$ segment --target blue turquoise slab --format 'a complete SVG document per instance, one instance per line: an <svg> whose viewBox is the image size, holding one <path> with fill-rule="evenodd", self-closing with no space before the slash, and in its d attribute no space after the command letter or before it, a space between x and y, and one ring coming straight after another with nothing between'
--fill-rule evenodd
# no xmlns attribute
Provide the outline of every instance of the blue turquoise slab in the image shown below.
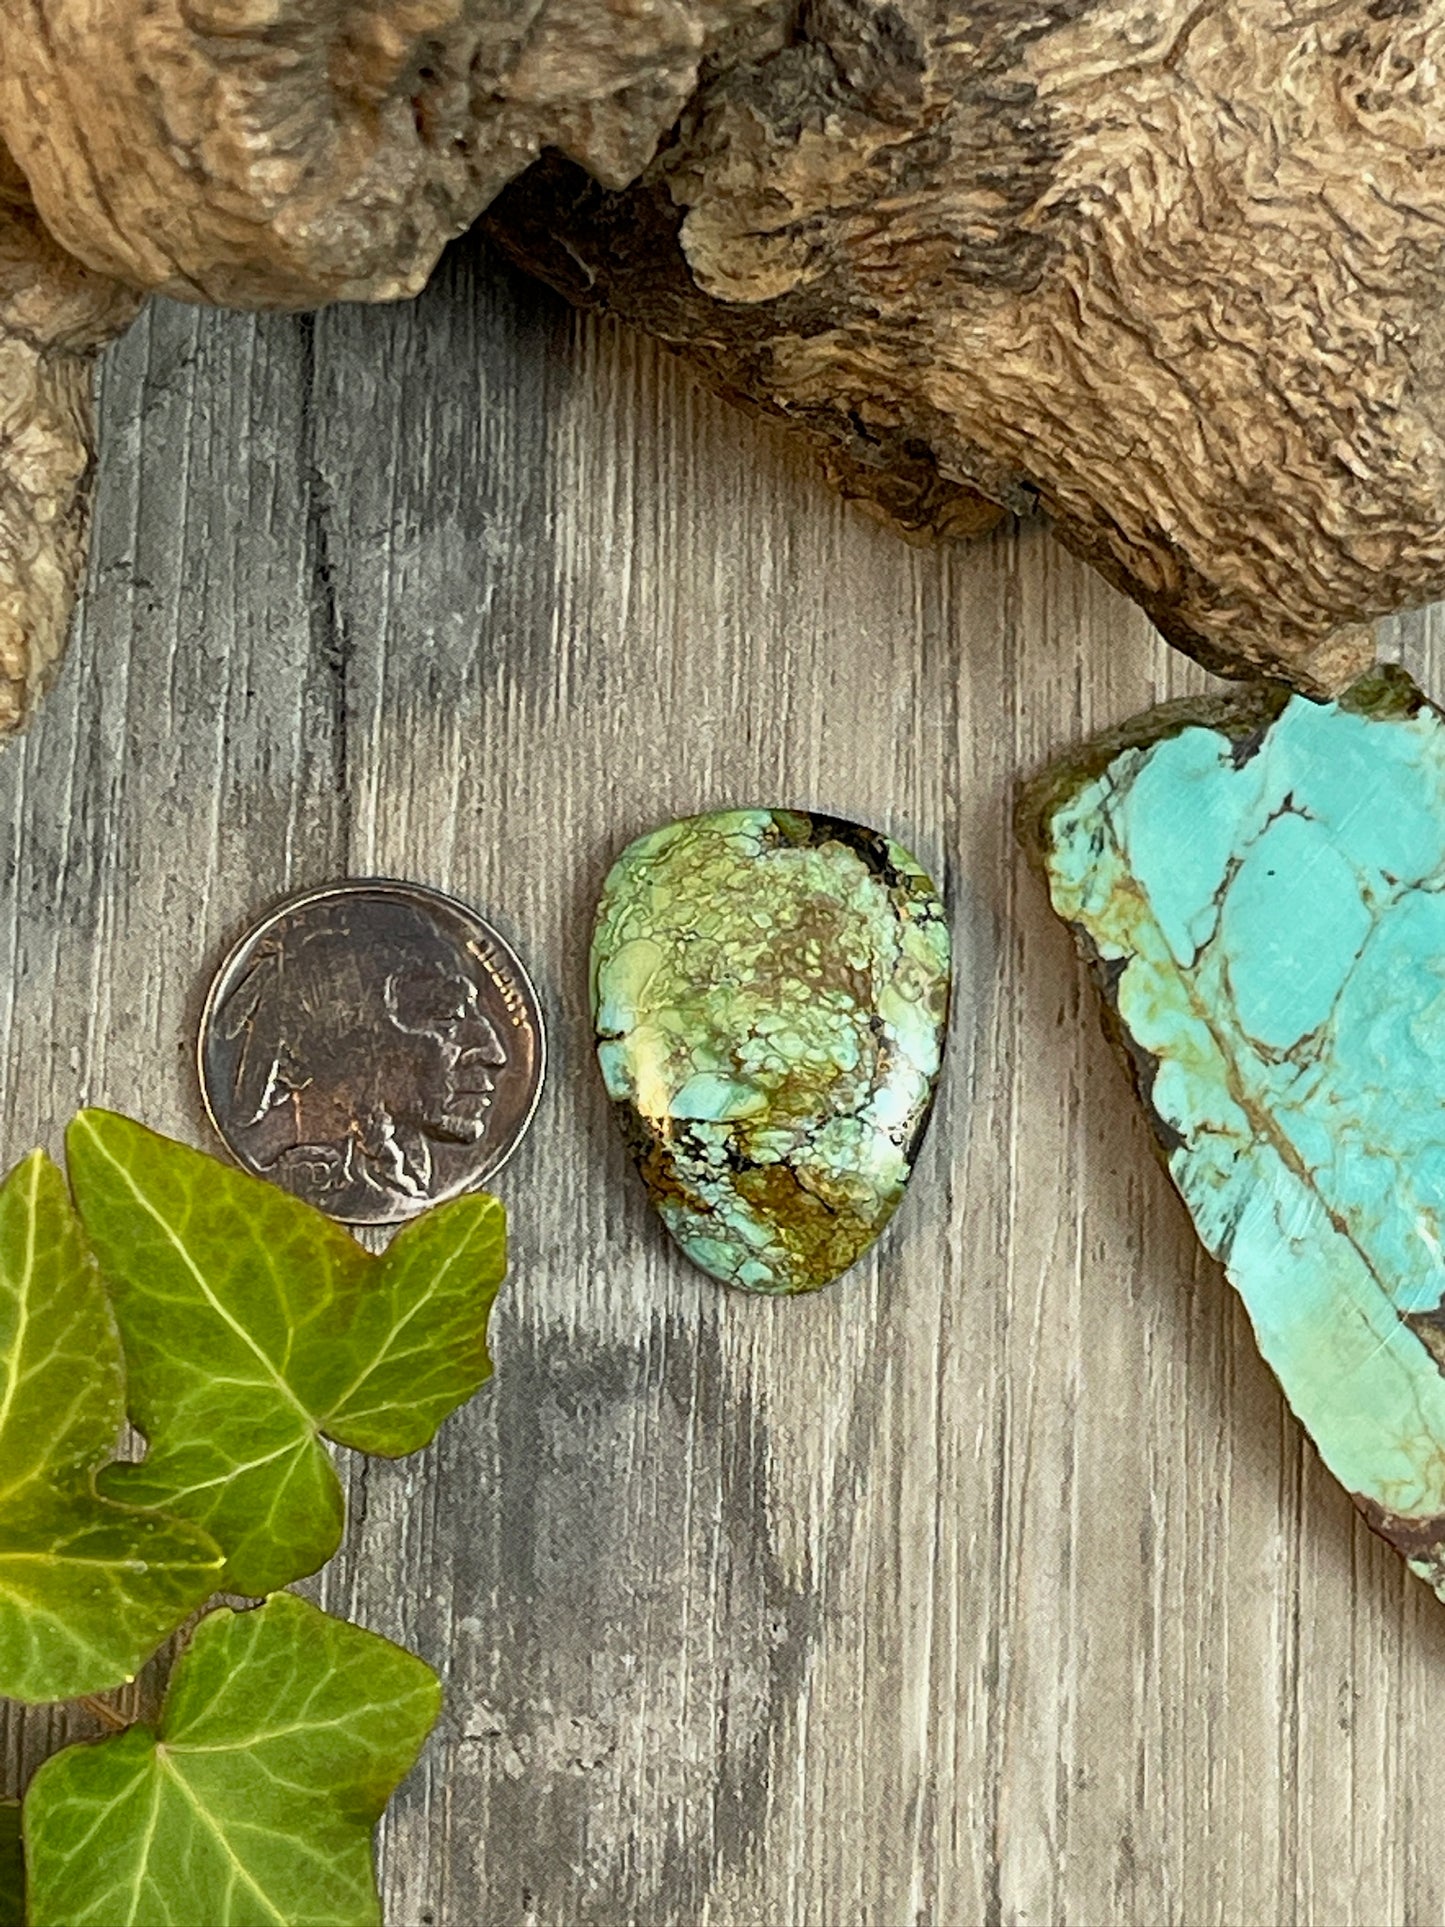
<svg viewBox="0 0 1445 1927"><path fill-rule="evenodd" d="M1072 928L1098 980L1174 1179L1202 1238L1246 1303L1260 1349L1325 1460L1375 1528L1445 1597L1445 741L1445 722L1401 671L1379 670L1328 706L1280 693L1160 709L1046 774L1021 799L1020 831L1042 865L1056 911Z"/></svg>
<svg viewBox="0 0 1445 1927"><path fill-rule="evenodd" d="M746 1290L782 1294L818 1289L852 1265L875 1240L903 1195L932 1102L945 1033L950 981L950 940L943 904L927 875L901 845L866 826L804 812L747 808L675 821L637 840L621 854L602 887L591 957L592 998L601 1072L654 1205L683 1252L710 1275Z"/></svg>

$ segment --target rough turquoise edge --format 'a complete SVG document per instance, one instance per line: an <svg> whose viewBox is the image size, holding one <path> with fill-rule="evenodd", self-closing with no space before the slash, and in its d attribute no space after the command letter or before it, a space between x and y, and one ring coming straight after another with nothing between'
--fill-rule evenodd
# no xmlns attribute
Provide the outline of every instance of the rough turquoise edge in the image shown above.
<svg viewBox="0 0 1445 1927"><path fill-rule="evenodd" d="M1230 1281L1245 1300L1263 1354L1328 1465L1341 1477L1369 1524L1404 1554L1411 1567L1445 1596L1445 1396L1440 1395L1442 1345L1433 1334L1429 1348L1421 1342L1423 1328L1439 1319L1441 1308L1396 1307L1397 1323L1380 1341L1392 1352L1410 1349L1409 1366L1437 1412L1418 1466L1418 1497L1427 1503L1400 1510L1368 1488L1375 1480L1344 1477L1339 1459L1349 1460L1357 1473L1371 1452L1361 1445L1361 1413L1341 1415L1349 1440L1336 1437L1336 1418L1316 1383L1303 1398L1288 1330L1261 1329L1261 1313L1268 1308L1232 1262L1225 1262ZM1093 740L1020 787L1015 816L1017 834L1053 897L1054 824L1121 756L1153 748L1189 729L1203 728L1224 736L1248 759L1291 703L1308 701L1279 686L1260 685L1235 694L1164 704ZM1138 1042L1119 1010L1119 993L1129 959L1103 956L1086 923L1066 919L1101 994L1104 1029L1123 1059L1154 1129L1157 1151L1189 1208L1202 1241L1219 1256L1222 1249L1199 1221L1211 1202L1188 1165L1192 1146L1152 1099L1162 1062ZM1383 721L1410 719L1428 710L1438 724L1445 720L1402 669L1389 664L1370 671L1332 705L1346 713ZM1434 1299L1440 1299L1444 1273L1430 1284ZM1399 1489L1399 1478L1384 1477L1377 1483ZM1232 1221L1225 1256L1234 1259ZM1322 1246L1318 1267L1328 1269ZM1379 1460L1388 1457L1382 1438ZM1398 1454L1389 1473L1399 1471Z"/></svg>

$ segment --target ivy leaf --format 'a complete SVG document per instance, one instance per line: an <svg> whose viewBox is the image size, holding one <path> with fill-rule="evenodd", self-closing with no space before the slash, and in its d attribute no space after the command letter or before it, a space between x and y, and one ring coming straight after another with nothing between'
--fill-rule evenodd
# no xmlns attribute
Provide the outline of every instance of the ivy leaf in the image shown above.
<svg viewBox="0 0 1445 1927"><path fill-rule="evenodd" d="M21 1809L17 1802L0 1800L0 1927L25 1927L25 1898L24 1865L21 1835Z"/></svg>
<svg viewBox="0 0 1445 1927"><path fill-rule="evenodd" d="M381 1259L367 1252L340 1226L282 1190L108 1112L88 1109L72 1121L68 1141L71 1180L86 1228L111 1288L128 1363L130 1415L150 1444L143 1464L109 1469L103 1490L136 1503L164 1507L205 1526L228 1554L224 1588L259 1596L317 1569L337 1548L345 1515L340 1485L321 1438L391 1457L418 1449L491 1372L485 1326L505 1268L505 1213L498 1200L477 1194L443 1205L403 1228Z"/></svg>
<svg viewBox="0 0 1445 1927"><path fill-rule="evenodd" d="M29 1702L69 1698L122 1684L219 1582L223 1558L214 1541L194 1525L98 1497L94 1485L96 1468L110 1456L123 1415L123 1369L120 1343L98 1272L82 1237L63 1179L51 1161L38 1151L16 1168L0 1188L0 1693Z"/></svg>
<svg viewBox="0 0 1445 1927"><path fill-rule="evenodd" d="M329 1616L295 1595L282 1593L250 1611L217 1610L202 1621L172 1674L157 1733L140 1724L98 1743L70 1747L39 1768L24 1805L31 1927L365 1927L381 1922L369 1835L390 1794L414 1762L440 1708L440 1684L425 1662L376 1635Z"/></svg>

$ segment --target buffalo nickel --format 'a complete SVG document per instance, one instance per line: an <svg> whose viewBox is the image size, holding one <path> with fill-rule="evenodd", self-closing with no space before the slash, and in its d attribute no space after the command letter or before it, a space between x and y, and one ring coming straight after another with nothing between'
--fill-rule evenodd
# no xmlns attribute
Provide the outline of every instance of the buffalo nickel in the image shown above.
<svg viewBox="0 0 1445 1927"><path fill-rule="evenodd" d="M240 1163L348 1224L391 1224L478 1186L505 1161L526 1129L538 1101L545 1064L544 1024L535 991L516 953L482 917L460 902L414 883L357 879L315 889L283 902L240 940L215 975L203 1013L199 1045L201 1086L213 1124Z"/></svg>

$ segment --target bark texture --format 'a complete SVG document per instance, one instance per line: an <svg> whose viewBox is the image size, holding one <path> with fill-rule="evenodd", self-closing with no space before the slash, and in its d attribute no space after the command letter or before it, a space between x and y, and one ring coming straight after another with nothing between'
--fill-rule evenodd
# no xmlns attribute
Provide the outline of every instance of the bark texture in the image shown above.
<svg viewBox="0 0 1445 1927"><path fill-rule="evenodd" d="M126 312L115 283L204 301L273 307L404 296L420 288L443 245L485 210L513 253L581 302L620 313L686 351L718 388L800 426L840 484L916 536L974 532L1009 510L1046 512L1062 539L1140 602L1168 638L1214 668L1331 692L1369 661L1373 618L1445 593L1445 0L731 0L113 0L16 0L0 14L0 125L34 202L13 181L3 208L19 300L57 303L64 324L7 323L4 553L30 556L24 591L12 582L7 672L48 659L79 551L85 442L84 355Z"/></svg>
<svg viewBox="0 0 1445 1927"><path fill-rule="evenodd" d="M120 285L85 268L61 250L43 229L13 164L0 148L0 737L21 726L63 650L73 596L83 559L93 447L92 366L95 352L132 319L139 298Z"/></svg>
<svg viewBox="0 0 1445 1927"><path fill-rule="evenodd" d="M307 308L336 299L383 300L417 293L443 249L544 146L570 156L600 181L618 186L637 175L695 87L700 60L730 33L743 55L779 41L786 14L777 0L439 0L113 0L15 0L0 13L0 136L11 146L0 181L0 737L19 726L61 650L84 554L91 445L90 354L134 314L139 290L228 305Z"/></svg>
<svg viewBox="0 0 1445 1927"><path fill-rule="evenodd" d="M716 384L803 424L881 504L917 528L976 513L976 490L1011 509L1043 508L1064 541L1140 602L1169 639L1220 671L1280 675L1310 690L1337 689L1370 659L1372 619L1445 593L1445 6L1431 0L1044 0L809 0L787 45L710 77L665 149L626 194L607 193L559 161L547 161L494 204L492 226L514 253L578 300L610 308L687 350Z"/></svg>
<svg viewBox="0 0 1445 1927"><path fill-rule="evenodd" d="M335 299L382 300L417 294L445 244L472 224L499 188L546 146L567 154L599 181L619 186L638 174L694 89L700 59L734 28L748 28L736 51L756 51L782 35L781 0L293 0L121 0L98 10L93 0L12 0L0 28L0 123L52 233L80 259L137 287L225 305L307 308Z"/></svg>

